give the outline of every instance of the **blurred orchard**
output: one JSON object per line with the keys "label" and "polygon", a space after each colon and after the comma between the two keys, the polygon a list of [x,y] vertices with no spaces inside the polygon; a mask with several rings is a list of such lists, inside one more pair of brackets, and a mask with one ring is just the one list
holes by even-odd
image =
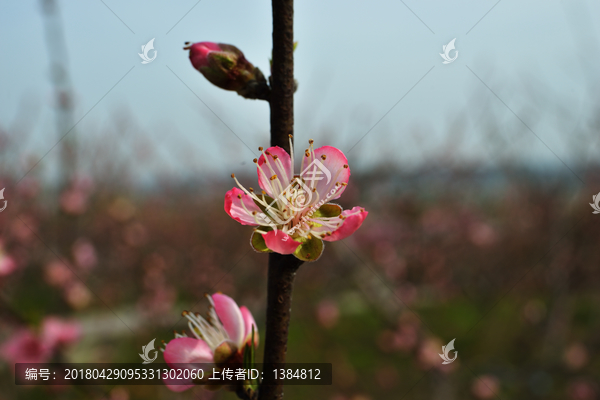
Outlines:
{"label": "blurred orchard", "polygon": [[[588,203],[600,184],[600,168],[591,166],[576,173],[590,184],[580,185],[567,169],[539,170],[506,164],[499,167],[456,167],[446,160],[409,172],[386,165],[366,173],[354,169],[341,206],[364,205],[372,213],[358,232],[344,241],[328,244],[321,260],[301,266],[296,284],[288,356],[290,362],[332,362],[334,385],[288,387],[285,398],[345,400],[390,399],[459,399],[523,398],[591,400],[600,396],[599,286],[600,278],[599,224]],[[234,394],[200,389],[178,394],[157,386],[100,387],[92,386],[33,388],[14,386],[12,363],[21,361],[140,362],[138,352],[151,339],[168,340],[186,327],[179,315],[183,309],[205,312],[204,293],[222,292],[247,305],[256,318],[260,330],[264,328],[266,281],[265,255],[253,252],[248,244],[249,231],[240,228],[223,210],[223,197],[231,178],[178,181],[157,180],[153,187],[136,186],[127,172],[144,167],[152,158],[134,150],[121,158],[99,144],[93,152],[78,154],[89,165],[98,165],[88,174],[72,174],[60,184],[45,184],[38,176],[44,168],[34,169],[18,182],[19,174],[30,169],[33,156],[20,158],[23,164],[1,164],[0,187],[6,187],[7,209],[0,214],[0,374],[0,399],[135,399],[234,398]],[[18,152],[18,138],[2,130],[0,157]],[[442,366],[441,347],[456,337],[457,362]],[[145,144],[142,134],[131,142],[132,149]],[[242,179],[251,183],[256,176],[250,170]]]}

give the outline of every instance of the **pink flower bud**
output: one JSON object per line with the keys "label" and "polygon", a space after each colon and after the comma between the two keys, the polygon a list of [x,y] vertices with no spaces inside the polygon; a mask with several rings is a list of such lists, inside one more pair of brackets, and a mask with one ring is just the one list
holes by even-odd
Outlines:
{"label": "pink flower bud", "polygon": [[205,78],[213,84],[222,89],[235,91],[244,97],[265,99],[268,95],[269,89],[263,74],[259,69],[255,67],[247,60],[242,52],[235,46],[226,44],[209,42],[201,42],[190,44],[187,41],[185,50],[189,50],[189,55],[191,63],[197,70],[203,74]]}

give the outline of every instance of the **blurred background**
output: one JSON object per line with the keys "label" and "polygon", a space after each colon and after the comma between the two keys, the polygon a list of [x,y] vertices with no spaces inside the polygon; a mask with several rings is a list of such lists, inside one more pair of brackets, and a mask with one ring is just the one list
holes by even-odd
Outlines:
{"label": "blurred background", "polygon": [[[363,206],[371,213],[358,233],[341,242],[328,243],[322,259],[301,267],[296,281],[288,353],[289,362],[332,362],[335,382],[331,387],[287,386],[285,398],[343,400],[430,399],[554,399],[591,400],[600,398],[600,285],[599,216],[592,214],[592,196],[600,191],[600,75],[600,4],[591,0],[516,2],[512,0],[394,1],[352,2],[305,0],[295,5],[295,75],[300,84],[295,99],[297,153],[313,138],[316,146],[333,145],[346,153],[353,176],[339,204]],[[242,227],[223,212],[223,194],[233,186],[232,171],[247,186],[257,185],[252,160],[269,140],[269,110],[266,102],[247,100],[214,87],[192,68],[182,44],[186,41],[213,41],[234,44],[268,76],[271,45],[270,1],[130,1],[0,0],[0,187],[8,206],[0,214],[0,399],[234,399],[235,394],[194,389],[177,395],[160,386],[30,388],[14,386],[13,362],[139,362],[140,348],[153,338],[167,341],[186,327],[180,317],[181,310],[205,311],[204,293],[223,292],[251,310],[264,334],[267,258],[249,248],[250,227]],[[438,352],[454,337],[459,356],[454,363],[442,366]],[[442,65],[442,46],[454,39],[458,57],[452,64]],[[141,47],[153,38],[157,56],[151,64],[141,64]]]}

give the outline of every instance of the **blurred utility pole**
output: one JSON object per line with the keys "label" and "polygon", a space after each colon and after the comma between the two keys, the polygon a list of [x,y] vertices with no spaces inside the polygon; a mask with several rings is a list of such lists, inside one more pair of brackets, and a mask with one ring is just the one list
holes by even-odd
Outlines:
{"label": "blurred utility pole", "polygon": [[75,173],[76,165],[76,152],[75,133],[69,131],[73,129],[73,97],[68,65],[67,49],[57,0],[40,0],[41,2],[45,31],[46,46],[50,63],[50,73],[54,91],[54,104],[56,109],[57,137],[55,142],[60,140],[59,147],[59,170],[57,186],[59,191],[65,188]]}

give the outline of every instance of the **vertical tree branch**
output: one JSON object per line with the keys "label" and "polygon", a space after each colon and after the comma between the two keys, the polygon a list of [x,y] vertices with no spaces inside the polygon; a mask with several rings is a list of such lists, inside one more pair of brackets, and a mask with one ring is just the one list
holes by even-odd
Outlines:
{"label": "vertical tree branch", "polygon": [[272,89],[270,102],[271,116],[271,145],[281,147],[290,152],[288,141],[289,135],[293,133],[294,116],[293,111],[294,79],[293,52],[293,0],[272,0],[273,18],[273,48],[272,71]]}
{"label": "vertical tree branch", "polygon": [[[267,364],[285,363],[287,347],[288,331],[291,313],[293,284],[296,272],[302,261],[291,255],[283,255],[272,252],[269,256],[268,283],[267,314],[264,359],[265,369],[270,368]],[[283,398],[283,387],[275,381],[272,374],[265,373],[263,381],[259,391],[259,400],[279,400]]]}
{"label": "vertical tree branch", "polygon": [[[272,0],[273,14],[273,35],[272,88],[270,101],[271,117],[271,145],[281,147],[289,153],[291,150],[289,144],[289,135],[293,134],[294,117],[293,112],[294,79],[293,70],[293,0]],[[287,349],[288,330],[290,320],[293,285],[296,271],[303,262],[291,255],[284,255],[272,253],[269,256],[267,310],[264,360],[264,364],[284,363]],[[259,400],[279,400],[283,398],[283,388],[273,378],[270,374],[265,374],[265,378],[259,391]]]}

